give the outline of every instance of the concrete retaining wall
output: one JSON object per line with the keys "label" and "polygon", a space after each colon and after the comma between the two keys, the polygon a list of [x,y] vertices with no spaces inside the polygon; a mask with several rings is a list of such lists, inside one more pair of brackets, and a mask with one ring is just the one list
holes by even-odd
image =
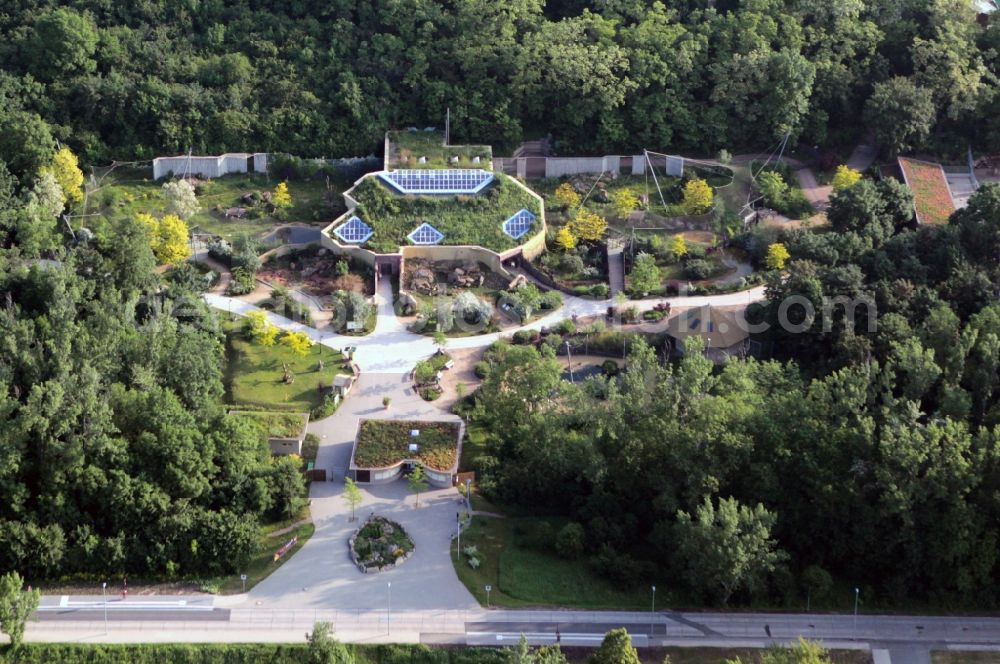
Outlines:
{"label": "concrete retaining wall", "polygon": [[267,153],[228,153],[217,156],[189,156],[185,155],[170,157],[161,157],[153,160],[153,179],[158,180],[172,173],[178,176],[187,174],[203,178],[216,178],[233,173],[245,173],[249,171],[248,160],[252,160],[254,172],[263,173],[267,171]]}

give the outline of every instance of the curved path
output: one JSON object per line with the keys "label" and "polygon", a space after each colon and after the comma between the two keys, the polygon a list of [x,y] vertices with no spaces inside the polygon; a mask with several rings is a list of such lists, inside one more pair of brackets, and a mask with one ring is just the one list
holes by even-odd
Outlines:
{"label": "curved path", "polygon": [[[389,280],[381,280],[376,298],[378,312],[376,329],[365,337],[356,337],[324,332],[270,312],[267,317],[280,329],[306,332],[314,341],[335,349],[342,349],[348,346],[357,346],[355,358],[363,373],[399,374],[409,372],[417,361],[433,354],[437,349],[432,338],[409,331],[393,310],[393,293]],[[613,299],[596,300],[564,295],[564,305],[559,309],[522,327],[501,332],[449,339],[447,348],[476,348],[488,346],[503,337],[509,337],[519,329],[539,329],[553,326],[567,318],[602,315],[615,303]],[[651,310],[660,302],[669,302],[675,310],[705,306],[745,306],[764,299],[764,286],[759,286],[752,289],[735,293],[705,296],[681,296],[669,298],[640,300],[629,302],[641,311]],[[242,315],[260,308],[235,298],[209,293],[203,297],[209,305],[220,310]]]}

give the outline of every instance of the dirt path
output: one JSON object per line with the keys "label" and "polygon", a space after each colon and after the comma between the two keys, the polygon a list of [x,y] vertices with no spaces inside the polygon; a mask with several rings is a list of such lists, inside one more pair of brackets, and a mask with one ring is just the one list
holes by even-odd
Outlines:
{"label": "dirt path", "polygon": [[230,269],[226,266],[212,257],[206,252],[200,252],[191,257],[192,262],[200,263],[207,266],[214,271],[220,274],[220,278],[217,284],[210,289],[210,293],[224,294],[231,281],[231,276]]}

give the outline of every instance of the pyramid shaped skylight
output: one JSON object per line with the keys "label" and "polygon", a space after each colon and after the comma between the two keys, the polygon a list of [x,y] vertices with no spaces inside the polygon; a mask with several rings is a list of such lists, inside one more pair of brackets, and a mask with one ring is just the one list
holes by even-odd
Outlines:
{"label": "pyramid shaped skylight", "polygon": [[444,234],[439,231],[428,223],[423,223],[408,235],[408,239],[414,244],[419,245],[432,245],[440,243],[444,238]]}
{"label": "pyramid shaped skylight", "polygon": [[503,223],[503,229],[506,234],[515,240],[519,239],[527,233],[532,227],[536,218],[529,210],[523,208]]}
{"label": "pyramid shaped skylight", "polygon": [[352,217],[332,231],[335,235],[344,242],[350,244],[361,244],[368,240],[374,234],[373,229],[369,226],[357,216]]}

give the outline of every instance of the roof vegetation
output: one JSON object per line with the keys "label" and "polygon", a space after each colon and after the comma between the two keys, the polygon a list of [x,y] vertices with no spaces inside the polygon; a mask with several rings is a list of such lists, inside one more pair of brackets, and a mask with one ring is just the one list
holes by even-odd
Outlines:
{"label": "roof vegetation", "polygon": [[233,411],[231,415],[251,420],[257,424],[267,438],[298,438],[304,434],[307,422],[306,413],[287,413],[263,411]]}
{"label": "roof vegetation", "polygon": [[[455,464],[457,459],[460,424],[453,422],[440,422],[385,420],[370,420],[363,420],[359,428],[354,459],[355,465],[361,468],[380,468],[390,466],[408,459],[414,459],[430,469],[442,471],[450,470]],[[408,450],[411,443],[418,444],[418,451],[414,453]],[[418,436],[410,435],[413,430],[420,431]]]}
{"label": "roof vegetation", "polygon": [[377,252],[387,253],[397,251],[400,246],[410,244],[407,236],[423,223],[429,223],[444,235],[441,245],[477,245],[496,251],[503,251],[522,244],[503,232],[503,223],[523,208],[538,217],[540,213],[538,201],[534,196],[502,174],[495,174],[495,181],[479,194],[474,196],[437,195],[401,196],[392,191],[374,176],[365,177],[350,193],[359,205],[353,212],[374,230],[374,235],[363,245]]}
{"label": "roof vegetation", "polygon": [[[428,131],[419,129],[414,131],[402,130],[389,132],[390,147],[389,152],[389,166],[395,168],[479,168],[492,169],[492,148],[487,145],[455,145],[445,146],[443,132],[438,130]],[[425,163],[420,163],[421,156],[426,159]],[[451,160],[455,157],[459,157],[457,163]],[[475,156],[480,158],[478,164],[474,160]]]}

